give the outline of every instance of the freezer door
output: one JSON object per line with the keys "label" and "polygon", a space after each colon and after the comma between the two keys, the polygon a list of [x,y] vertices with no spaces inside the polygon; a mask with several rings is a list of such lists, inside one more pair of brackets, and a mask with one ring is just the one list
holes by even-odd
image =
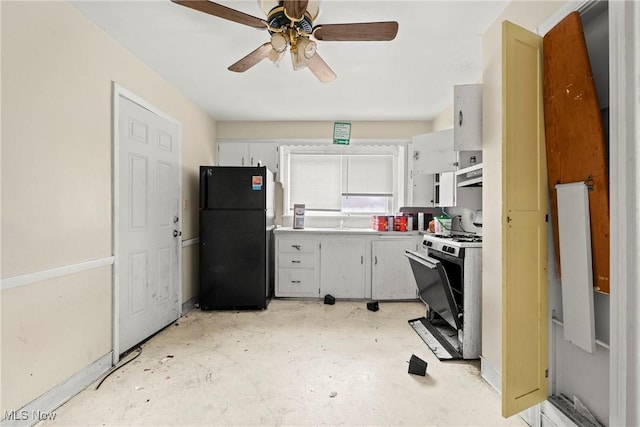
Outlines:
{"label": "freezer door", "polygon": [[243,211],[201,210],[200,215],[200,308],[205,309],[266,308],[270,295],[269,266],[271,262],[264,211]]}
{"label": "freezer door", "polygon": [[267,205],[267,182],[266,175],[268,170],[264,167],[222,167],[200,166],[200,209],[228,209],[247,210],[256,209],[265,210]]}
{"label": "freezer door", "polygon": [[462,327],[458,311],[446,272],[440,261],[428,256],[424,256],[416,252],[407,250],[405,254],[409,260],[416,282],[419,292],[420,299],[445,320],[448,324],[457,329]]}

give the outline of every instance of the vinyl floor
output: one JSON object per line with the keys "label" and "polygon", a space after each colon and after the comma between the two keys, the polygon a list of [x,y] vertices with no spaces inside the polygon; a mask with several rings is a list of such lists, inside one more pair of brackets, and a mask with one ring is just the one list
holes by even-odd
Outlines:
{"label": "vinyl floor", "polygon": [[[496,391],[481,378],[479,361],[440,362],[406,322],[424,315],[424,305],[418,302],[380,302],[378,312],[368,311],[364,301],[339,301],[334,305],[326,305],[321,301],[273,300],[266,310],[207,312],[193,310],[143,344],[139,356],[107,378],[96,391],[98,381],[56,410],[56,419],[39,425],[64,426],[199,426],[212,425],[235,426],[379,425],[406,426],[526,426],[518,416],[505,419],[500,416],[500,398]],[[427,376],[408,374],[408,362],[413,354],[428,362]],[[123,362],[136,355],[133,351]]]}

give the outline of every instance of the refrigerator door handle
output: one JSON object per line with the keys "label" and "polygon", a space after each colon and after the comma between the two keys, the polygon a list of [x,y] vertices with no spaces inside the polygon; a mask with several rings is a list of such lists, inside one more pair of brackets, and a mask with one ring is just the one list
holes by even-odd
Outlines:
{"label": "refrigerator door handle", "polygon": [[208,177],[211,173],[211,170],[201,166],[200,177],[200,209],[206,209],[208,204],[206,198],[207,200],[207,189]]}

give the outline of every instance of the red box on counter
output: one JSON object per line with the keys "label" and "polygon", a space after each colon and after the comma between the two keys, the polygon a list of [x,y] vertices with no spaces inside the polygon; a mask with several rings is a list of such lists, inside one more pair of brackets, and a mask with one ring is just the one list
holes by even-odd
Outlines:
{"label": "red box on counter", "polygon": [[397,231],[406,232],[407,230],[408,218],[405,216],[395,216],[394,219],[394,230]]}
{"label": "red box on counter", "polygon": [[378,231],[387,231],[388,229],[388,221],[387,216],[383,216],[375,215],[373,216],[372,217],[372,229]]}

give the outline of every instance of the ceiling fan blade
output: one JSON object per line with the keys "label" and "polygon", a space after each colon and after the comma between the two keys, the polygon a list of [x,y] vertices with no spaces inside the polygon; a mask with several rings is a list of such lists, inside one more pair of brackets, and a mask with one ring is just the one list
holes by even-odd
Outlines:
{"label": "ceiling fan blade", "polygon": [[307,8],[308,0],[284,0],[284,7],[285,15],[294,21],[298,21],[302,19]]}
{"label": "ceiling fan blade", "polygon": [[398,29],[398,23],[394,21],[389,21],[385,22],[360,23],[340,24],[328,24],[316,26],[313,31],[313,35],[317,40],[332,41],[389,41],[395,39]]}
{"label": "ceiling fan blade", "polygon": [[321,57],[316,52],[311,58],[307,59],[307,66],[312,72],[321,82],[326,83],[333,81],[336,77],[336,75]]}
{"label": "ceiling fan blade", "polygon": [[270,51],[272,51],[272,46],[270,42],[267,42],[256,49],[235,63],[228,67],[228,70],[236,72],[244,72],[258,63],[269,55]]}
{"label": "ceiling fan blade", "polygon": [[263,29],[267,28],[267,25],[265,21],[261,19],[230,8],[216,3],[205,0],[170,0],[175,3],[187,7],[215,16],[252,27],[254,28]]}

